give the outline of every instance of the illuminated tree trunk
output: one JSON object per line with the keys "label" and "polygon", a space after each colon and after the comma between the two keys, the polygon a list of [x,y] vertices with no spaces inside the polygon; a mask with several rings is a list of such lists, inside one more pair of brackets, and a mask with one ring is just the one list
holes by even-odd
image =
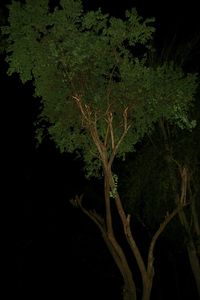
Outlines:
{"label": "illuminated tree trunk", "polygon": [[147,279],[147,283],[146,281],[144,288],[143,286],[143,293],[142,300],[150,300],[151,293],[152,287],[152,279],[148,280]]}
{"label": "illuminated tree trunk", "polygon": [[[103,236],[106,243],[110,252],[114,259],[116,264],[118,267],[121,274],[123,278],[124,284],[122,293],[123,299],[124,300],[135,300],[137,299],[135,282],[134,281],[132,276],[132,272],[126,258],[126,256],[123,250],[117,240],[113,229],[112,220],[112,214],[110,204],[111,199],[110,195],[110,191],[111,173],[109,169],[109,165],[107,161],[104,161],[104,195],[105,199],[106,219],[106,234],[107,235]],[[104,153],[104,158],[108,157],[107,156],[105,152]]]}
{"label": "illuminated tree trunk", "polygon": [[[124,253],[120,246],[117,244],[115,238],[110,238],[106,235],[107,236],[103,236],[104,240],[105,241],[112,256],[123,278],[124,284],[122,291],[123,300],[135,300],[137,299],[135,283],[133,279],[131,270],[129,266]],[[114,239],[114,244],[113,241],[111,242],[112,239]],[[116,252],[116,248],[118,249]],[[112,245],[115,244],[115,246]]]}
{"label": "illuminated tree trunk", "polygon": [[[141,255],[141,253],[134,238],[131,230],[130,221],[130,215],[126,215],[121,202],[120,196],[115,188],[115,184],[110,166],[108,165],[106,169],[105,176],[109,182],[111,191],[114,194],[116,207],[120,217],[124,230],[125,237],[132,251],[134,258],[135,258],[140,271],[140,274],[142,278],[143,287],[142,300],[150,300],[154,276],[154,251],[156,243],[161,234],[164,230],[169,222],[173,219],[182,207],[178,207],[169,214],[167,213],[164,220],[159,227],[153,236],[151,240],[149,248],[147,261],[147,265],[145,265],[144,261]],[[125,289],[123,297],[124,296],[123,300],[129,300],[135,299],[131,293]],[[125,286],[126,288],[126,281]]]}
{"label": "illuminated tree trunk", "polygon": [[165,219],[160,225],[158,229],[153,236],[149,248],[147,262],[147,266],[145,263],[132,233],[130,221],[131,216],[126,214],[124,210],[120,196],[117,190],[117,183],[114,175],[112,172],[112,164],[117,153],[119,146],[123,141],[130,127],[127,116],[128,110],[128,106],[123,113],[123,129],[120,137],[116,142],[113,125],[113,117],[112,112],[108,109],[106,113],[105,119],[107,126],[106,134],[104,138],[100,137],[98,130],[96,113],[92,112],[89,106],[83,105],[81,99],[76,96],[75,99],[82,116],[82,121],[84,125],[88,130],[99,154],[99,159],[103,168],[104,186],[105,214],[105,218],[103,218],[94,211],[87,211],[82,205],[82,198],[77,196],[75,200],[71,199],[73,204],[80,207],[86,215],[88,215],[96,224],[99,228],[111,254],[123,278],[124,283],[122,295],[124,300],[135,300],[137,299],[135,282],[134,282],[131,269],[126,257],[125,253],[117,240],[113,227],[113,219],[111,207],[111,198],[113,199],[121,221],[124,231],[124,235],[136,261],[142,278],[143,288],[142,300],[150,300],[151,293],[154,275],[154,250],[156,242],[160,235],[171,220],[178,212],[180,208],[178,207],[171,213],[166,215]]}

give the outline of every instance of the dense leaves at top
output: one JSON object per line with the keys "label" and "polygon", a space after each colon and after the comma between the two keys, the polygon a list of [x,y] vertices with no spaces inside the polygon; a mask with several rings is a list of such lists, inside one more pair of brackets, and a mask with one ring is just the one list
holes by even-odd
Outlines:
{"label": "dense leaves at top", "polygon": [[[9,65],[8,75],[18,72],[23,83],[32,80],[35,88],[35,96],[42,99],[42,111],[36,126],[42,130],[43,119],[49,123],[48,132],[61,151],[80,152],[83,156],[90,175],[95,175],[95,165],[98,170],[98,158],[97,151],[88,131],[83,125],[81,114],[77,107],[74,97],[79,97],[97,119],[97,125],[100,138],[104,139],[106,132],[107,124],[105,116],[108,110],[112,112],[114,133],[117,141],[123,132],[123,112],[127,107],[128,121],[131,127],[118,152],[119,157],[132,150],[134,145],[150,130],[160,117],[176,123],[181,128],[191,128],[195,125],[193,121],[189,121],[187,116],[196,88],[196,75],[189,74],[185,75],[182,70],[174,67],[172,63],[164,64],[154,67],[147,64],[145,53],[149,47],[154,29],[151,25],[153,19],[144,20],[138,15],[136,10],[127,11],[123,20],[102,14],[101,10],[85,12],[80,1],[62,0],[55,9],[50,9],[47,0],[27,0],[25,4],[14,1],[9,6],[9,25],[1,29],[8,36],[7,61]],[[138,55],[138,46],[142,46],[142,54]]]}

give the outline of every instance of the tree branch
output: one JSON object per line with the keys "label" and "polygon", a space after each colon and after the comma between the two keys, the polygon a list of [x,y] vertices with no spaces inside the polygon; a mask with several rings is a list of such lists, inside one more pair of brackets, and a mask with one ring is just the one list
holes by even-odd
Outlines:
{"label": "tree branch", "polygon": [[131,285],[129,286],[134,286],[134,290],[135,288],[135,284],[132,278],[132,273],[131,271],[125,255],[122,248],[120,246],[115,238],[115,236],[106,231],[106,228],[104,220],[101,216],[96,213],[96,211],[89,211],[82,206],[82,201],[83,195],[80,196],[80,197],[76,195],[74,199],[70,199],[71,204],[77,207],[81,208],[82,211],[97,225],[100,230],[102,234],[102,236],[109,250],[123,277],[126,284],[127,283]]}
{"label": "tree branch", "polygon": [[187,206],[190,203],[183,203],[185,204],[177,205],[179,206],[170,213],[171,214],[167,213],[164,220],[160,225],[158,229],[155,233],[151,241],[148,254],[148,265],[147,269],[150,273],[150,271],[153,267],[153,259],[154,261],[153,253],[155,246],[156,242],[161,234],[164,230],[165,228],[168,224],[177,214],[178,213],[183,209],[183,207]]}
{"label": "tree branch", "polygon": [[74,199],[70,199],[70,203],[74,206],[81,209],[84,213],[85,214],[97,225],[102,233],[105,231],[105,223],[103,218],[94,210],[87,210],[87,209],[83,207],[82,202],[83,194],[80,196],[76,195]]}
{"label": "tree branch", "polygon": [[114,147],[114,148],[111,155],[109,163],[110,163],[110,167],[112,164],[114,159],[120,145],[124,139],[131,125],[128,125],[128,120],[127,122],[128,115],[127,117],[128,107],[124,110],[123,114],[124,124],[124,128],[122,134],[117,143]]}

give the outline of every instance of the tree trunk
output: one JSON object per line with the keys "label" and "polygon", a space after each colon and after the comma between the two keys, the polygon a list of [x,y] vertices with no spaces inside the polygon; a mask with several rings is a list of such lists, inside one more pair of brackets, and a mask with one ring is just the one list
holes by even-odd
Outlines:
{"label": "tree trunk", "polygon": [[189,258],[190,263],[194,277],[197,289],[198,295],[199,300],[200,298],[200,266],[197,254],[196,249],[194,245],[193,240],[191,244],[190,242],[187,247],[187,250]]}
{"label": "tree trunk", "polygon": [[135,284],[133,279],[131,270],[129,265],[125,254],[122,248],[118,242],[115,236],[112,223],[112,216],[110,202],[110,183],[112,179],[112,175],[111,171],[108,166],[105,163],[104,168],[104,194],[105,198],[106,218],[106,232],[103,237],[104,237],[105,242],[106,242],[111,254],[113,257],[120,271],[124,281],[123,292],[123,300],[136,300],[137,297]]}
{"label": "tree trunk", "polygon": [[123,290],[123,300],[135,300],[137,299],[136,292],[135,288],[132,286],[132,288],[129,284],[129,286],[125,283]]}
{"label": "tree trunk", "polygon": [[147,279],[144,285],[143,286],[143,291],[142,300],[150,300],[151,293],[152,287],[152,285],[153,279]]}
{"label": "tree trunk", "polygon": [[197,289],[199,300],[200,298],[200,265],[196,247],[195,246],[192,235],[191,234],[190,227],[189,225],[184,211],[183,210],[179,212],[179,215],[180,221],[186,232],[188,237],[187,252],[188,252],[189,260],[194,277]]}
{"label": "tree trunk", "polygon": [[111,239],[106,235],[108,234],[104,234],[103,237],[114,260],[123,278],[124,284],[122,293],[123,299],[124,300],[137,300],[136,289],[135,283],[133,279],[131,270],[128,263],[124,252],[120,246],[117,242],[114,237]]}

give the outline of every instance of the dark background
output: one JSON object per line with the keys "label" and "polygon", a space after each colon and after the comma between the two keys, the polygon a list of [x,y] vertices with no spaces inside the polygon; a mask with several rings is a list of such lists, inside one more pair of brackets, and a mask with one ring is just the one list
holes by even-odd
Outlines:
{"label": "dark background", "polygon": [[[81,161],[74,159],[73,155],[60,154],[51,141],[45,141],[40,147],[36,148],[33,123],[37,115],[38,109],[38,102],[32,98],[32,88],[28,83],[24,86],[20,83],[18,76],[6,77],[6,71],[7,67],[1,55],[0,75],[1,95],[3,106],[2,113],[5,117],[4,128],[6,134],[2,144],[6,152],[6,167],[8,186],[4,199],[8,204],[8,210],[12,217],[8,218],[10,225],[11,252],[9,260],[14,262],[9,264],[8,281],[15,283],[10,285],[10,291],[21,298],[52,297],[56,299],[77,299],[81,296],[87,299],[119,299],[121,279],[117,270],[95,226],[84,215],[69,204],[69,199],[77,193],[85,192],[90,198],[98,192],[98,186],[87,182],[84,178]],[[104,12],[108,12],[117,16],[123,16],[124,10],[135,6],[143,17],[156,16],[156,41],[159,47],[171,40],[176,33],[177,41],[188,43],[195,34],[200,34],[200,19],[196,1],[191,1],[184,3],[180,1],[153,1],[149,0],[127,1],[84,1],[86,7],[93,9],[101,7]],[[182,255],[173,270],[173,258],[169,262],[169,255],[165,256],[166,245],[160,244],[157,251],[161,274],[157,274],[152,299],[170,299],[175,294],[177,299],[196,299],[195,288],[187,256]],[[176,276],[177,266],[185,274],[181,280],[183,287],[182,295],[175,288],[179,283]],[[199,57],[197,51],[190,63],[190,69],[199,70]],[[9,1],[1,1],[1,7]],[[3,226],[7,228],[7,222]],[[158,277],[162,275],[162,280]]]}

